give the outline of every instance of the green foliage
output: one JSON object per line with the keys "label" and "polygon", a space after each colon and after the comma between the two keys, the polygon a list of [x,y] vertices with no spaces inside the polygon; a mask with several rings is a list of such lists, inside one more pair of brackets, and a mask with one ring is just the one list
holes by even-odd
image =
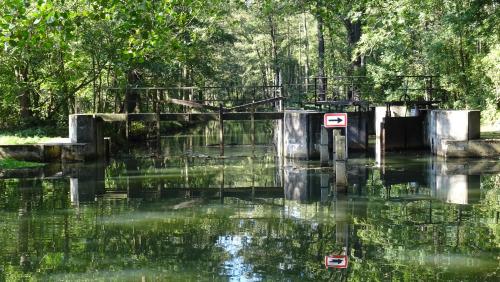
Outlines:
{"label": "green foliage", "polygon": [[15,136],[0,136],[0,144],[5,145],[10,145],[31,144],[36,144],[42,142],[46,142],[52,139],[48,137],[32,136],[34,137],[21,137],[17,136],[13,135]]}
{"label": "green foliage", "polygon": [[[322,17],[325,48],[324,72],[326,76],[351,75],[367,75],[369,84],[375,86],[362,98],[375,102],[401,98],[401,82],[393,79],[395,75],[440,75],[434,86],[445,89],[434,97],[446,101],[446,107],[484,109],[483,120],[492,121],[499,119],[499,21],[498,4],[491,0],[480,1],[464,0],[386,1],[374,0],[352,1],[255,0],[251,1],[191,0],[158,1],[72,0],[24,1],[4,0],[0,8],[0,128],[46,124],[66,125],[68,113],[104,111],[116,102],[109,88],[129,86],[210,86],[275,85],[278,72],[282,83],[290,85],[289,91],[307,96],[306,90],[296,87],[319,73],[317,20]],[[422,92],[411,92],[411,98],[422,99]],[[123,104],[123,92],[118,99],[118,107]],[[354,35],[357,22],[360,26],[358,37]],[[418,82],[411,82],[409,87],[418,86]]]}
{"label": "green foliage", "polygon": [[380,85],[388,84],[389,74],[434,74],[440,76],[438,83],[446,92],[438,94],[436,98],[445,100],[448,107],[486,110],[484,118],[490,121],[497,119],[499,110],[498,58],[498,28],[500,19],[498,12],[498,5],[490,1],[412,1],[403,0],[391,2],[368,1],[364,17],[366,22],[363,35],[357,51],[368,58],[368,74],[373,77],[375,82]]}
{"label": "green foliage", "polygon": [[41,127],[21,129],[12,129],[3,131],[0,135],[0,144],[34,144],[42,142],[49,142],[52,140],[58,139],[57,137],[66,135],[65,130],[63,131],[55,127],[45,127],[41,126]]}

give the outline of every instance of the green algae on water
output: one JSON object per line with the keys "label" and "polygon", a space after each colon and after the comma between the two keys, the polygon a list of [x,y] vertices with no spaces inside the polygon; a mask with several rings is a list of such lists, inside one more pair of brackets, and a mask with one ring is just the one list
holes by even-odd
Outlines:
{"label": "green algae on water", "polygon": [[25,161],[20,161],[12,159],[0,159],[0,169],[13,169],[32,168],[41,167],[45,165],[44,163],[31,162]]}

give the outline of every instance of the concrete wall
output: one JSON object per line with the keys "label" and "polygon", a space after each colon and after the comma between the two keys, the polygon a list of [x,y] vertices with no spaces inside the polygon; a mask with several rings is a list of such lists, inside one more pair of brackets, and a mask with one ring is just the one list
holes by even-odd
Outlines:
{"label": "concrete wall", "polygon": [[[78,162],[91,159],[88,152],[94,152],[95,144],[94,146],[87,143],[56,143],[54,144],[37,144],[15,145],[0,145],[0,159],[4,158],[8,158],[23,161],[30,161],[46,163],[63,161],[74,162]],[[102,152],[106,157],[106,149]]]}
{"label": "concrete wall", "polygon": [[56,178],[61,176],[60,171],[61,173],[61,163],[51,163],[53,164],[48,164],[42,167],[31,168],[15,169],[0,169],[0,179],[14,179],[24,178],[37,179],[41,179],[49,177],[54,177]]}
{"label": "concrete wall", "polygon": [[327,189],[329,190],[332,179],[329,173],[322,174],[314,171],[309,168],[309,164],[298,161],[290,160],[286,160],[284,168],[284,189],[285,199],[289,200],[293,200],[301,202],[308,202],[319,199],[321,198],[323,189]]}
{"label": "concrete wall", "polygon": [[500,157],[500,139],[480,139],[476,140],[461,141],[449,140],[441,140],[441,149],[440,154],[444,157],[469,157],[492,158],[496,158]]}
{"label": "concrete wall", "polygon": [[79,202],[87,202],[94,201],[96,196],[105,194],[105,169],[103,163],[93,163],[66,168],[70,172],[65,172],[70,175],[70,192],[71,202],[74,204],[79,204]]}
{"label": "concrete wall", "polygon": [[24,145],[0,145],[0,159],[7,158],[18,160],[26,161],[45,162],[51,162],[55,160],[60,160],[61,154],[61,145],[57,144],[26,144]]}
{"label": "concrete wall", "polygon": [[65,141],[61,141],[61,143],[33,144],[23,145],[0,145],[0,158],[10,158],[18,160],[42,162],[67,161],[83,161],[96,159],[105,157],[108,151],[104,140],[103,129],[103,120],[99,117],[92,115],[85,115],[69,115],[69,142]]}
{"label": "concrete wall", "polygon": [[94,115],[84,114],[75,114],[69,116],[69,136],[71,143],[88,144],[84,147],[73,148],[67,151],[68,155],[75,159],[79,159],[90,160],[104,157],[106,149],[105,148],[103,132],[103,125],[104,121],[101,118]]}
{"label": "concrete wall", "polygon": [[480,198],[480,177],[481,171],[477,171],[471,170],[469,162],[451,162],[431,161],[431,165],[429,167],[429,182],[431,190],[431,196],[448,203],[459,204],[470,204],[479,202]]}
{"label": "concrete wall", "polygon": [[[309,111],[285,111],[284,116],[284,156],[288,158],[309,160],[314,159],[319,159],[321,150],[324,146],[325,138],[323,138],[323,145],[321,141],[321,135],[324,113]],[[348,145],[350,150],[366,150],[368,147],[368,130],[369,114],[366,112],[353,112],[348,114]],[[333,141],[332,134],[332,129],[327,129],[328,133],[328,147],[331,151]],[[274,140],[279,140],[279,136],[277,133]],[[279,122],[276,127],[277,132],[280,128]],[[278,145],[280,141],[276,141]]]}
{"label": "concrete wall", "polygon": [[302,159],[307,160],[315,158],[319,158],[320,152],[319,147],[321,136],[321,126],[323,123],[323,114],[318,112],[308,111],[286,111],[284,114],[284,154],[286,158]]}
{"label": "concrete wall", "polygon": [[427,132],[427,141],[433,154],[444,156],[443,145],[443,140],[466,141],[480,138],[480,111],[456,110],[433,110],[428,113],[426,118]]}
{"label": "concrete wall", "polygon": [[[375,110],[375,125],[377,138],[381,140],[381,144],[385,150],[413,149],[430,148],[431,152],[436,155],[452,157],[475,157],[498,156],[498,143],[494,141],[483,141],[467,142],[470,140],[475,140],[480,138],[480,111],[462,110],[420,110],[407,112],[405,107],[391,107],[391,117],[385,117],[387,107],[377,107]],[[382,137],[381,122],[383,122],[384,130]],[[407,117],[398,117],[408,115]]]}

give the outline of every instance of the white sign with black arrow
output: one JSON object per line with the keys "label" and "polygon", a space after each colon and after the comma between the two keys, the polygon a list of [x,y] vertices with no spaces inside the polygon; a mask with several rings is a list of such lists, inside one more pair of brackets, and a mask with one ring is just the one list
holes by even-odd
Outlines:
{"label": "white sign with black arrow", "polygon": [[347,268],[348,263],[348,259],[346,255],[333,255],[329,256],[325,256],[325,267],[330,268]]}
{"label": "white sign with black arrow", "polygon": [[347,113],[328,113],[324,115],[324,127],[327,128],[343,127],[347,127]]}

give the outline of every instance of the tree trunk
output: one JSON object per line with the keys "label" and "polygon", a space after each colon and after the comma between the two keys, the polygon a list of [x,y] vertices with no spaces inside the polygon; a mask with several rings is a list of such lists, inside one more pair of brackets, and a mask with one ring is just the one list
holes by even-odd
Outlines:
{"label": "tree trunk", "polygon": [[[94,113],[97,112],[97,91],[96,80],[94,79],[92,83],[93,85],[93,111]],[[95,56],[96,55],[92,54],[92,69],[93,75],[95,78],[96,74],[96,63]]]}
{"label": "tree trunk", "polygon": [[140,111],[139,107],[140,97],[138,91],[134,88],[138,87],[140,81],[140,77],[139,72],[137,69],[130,69],[127,73],[127,78],[128,86],[126,90],[125,97],[125,102],[126,112],[129,113],[136,112]]}
{"label": "tree trunk", "polygon": [[[260,63],[260,67],[262,78],[262,84],[263,86],[267,86],[267,76],[265,62],[263,56],[261,56],[258,46],[256,48],[257,55]],[[264,47],[264,51],[265,50],[265,46],[264,45],[263,49]]]}
{"label": "tree trunk", "polygon": [[318,6],[318,11],[316,16],[317,18],[317,29],[318,51],[318,79],[317,83],[318,97],[320,101],[326,101],[326,81],[324,69],[325,51],[325,47],[323,29],[323,19],[321,15]]}
{"label": "tree trunk", "polygon": [[358,20],[355,21],[347,20],[344,23],[347,33],[348,53],[348,57],[351,61],[350,67],[348,70],[348,75],[354,75],[359,69],[362,65],[362,60],[361,56],[352,57],[354,49],[359,41],[361,37],[362,31],[361,26],[361,22]]}
{"label": "tree trunk", "polygon": [[59,79],[61,80],[62,86],[62,94],[66,99],[66,107],[64,107],[64,115],[67,116],[70,114],[76,113],[77,112],[76,105],[76,99],[75,97],[76,93],[72,92],[70,93],[67,81],[65,75],[66,75],[65,70],[65,65],[64,54],[60,49],[59,54]]}
{"label": "tree trunk", "polygon": [[308,91],[308,87],[309,81],[308,82],[309,76],[309,67],[310,63],[309,52],[309,41],[307,23],[307,18],[305,13],[303,13],[304,28],[305,44],[305,55],[306,59],[305,66],[305,80],[304,78],[305,86],[305,92],[307,95]]}
{"label": "tree trunk", "polygon": [[32,112],[30,108],[30,91],[28,85],[28,73],[29,69],[27,65],[19,68],[15,68],[15,72],[18,82],[21,86],[21,91],[18,97],[18,101],[20,109],[20,116],[23,122],[29,122],[32,117]]}
{"label": "tree trunk", "polygon": [[[360,20],[352,21],[348,18],[344,23],[347,33],[347,41],[348,45],[347,52],[348,57],[351,61],[351,62],[347,71],[347,75],[350,76],[360,75],[360,71],[363,64],[362,58],[358,54],[354,59],[353,56],[354,49],[361,38],[361,24]],[[360,100],[360,90],[354,83],[354,79],[353,77],[352,86],[348,91],[347,95],[349,100]]]}
{"label": "tree trunk", "polygon": [[281,84],[280,69],[278,62],[278,52],[277,33],[277,29],[275,24],[271,16],[268,17],[270,28],[270,34],[271,38],[273,63],[274,79],[274,85],[279,85]]}

